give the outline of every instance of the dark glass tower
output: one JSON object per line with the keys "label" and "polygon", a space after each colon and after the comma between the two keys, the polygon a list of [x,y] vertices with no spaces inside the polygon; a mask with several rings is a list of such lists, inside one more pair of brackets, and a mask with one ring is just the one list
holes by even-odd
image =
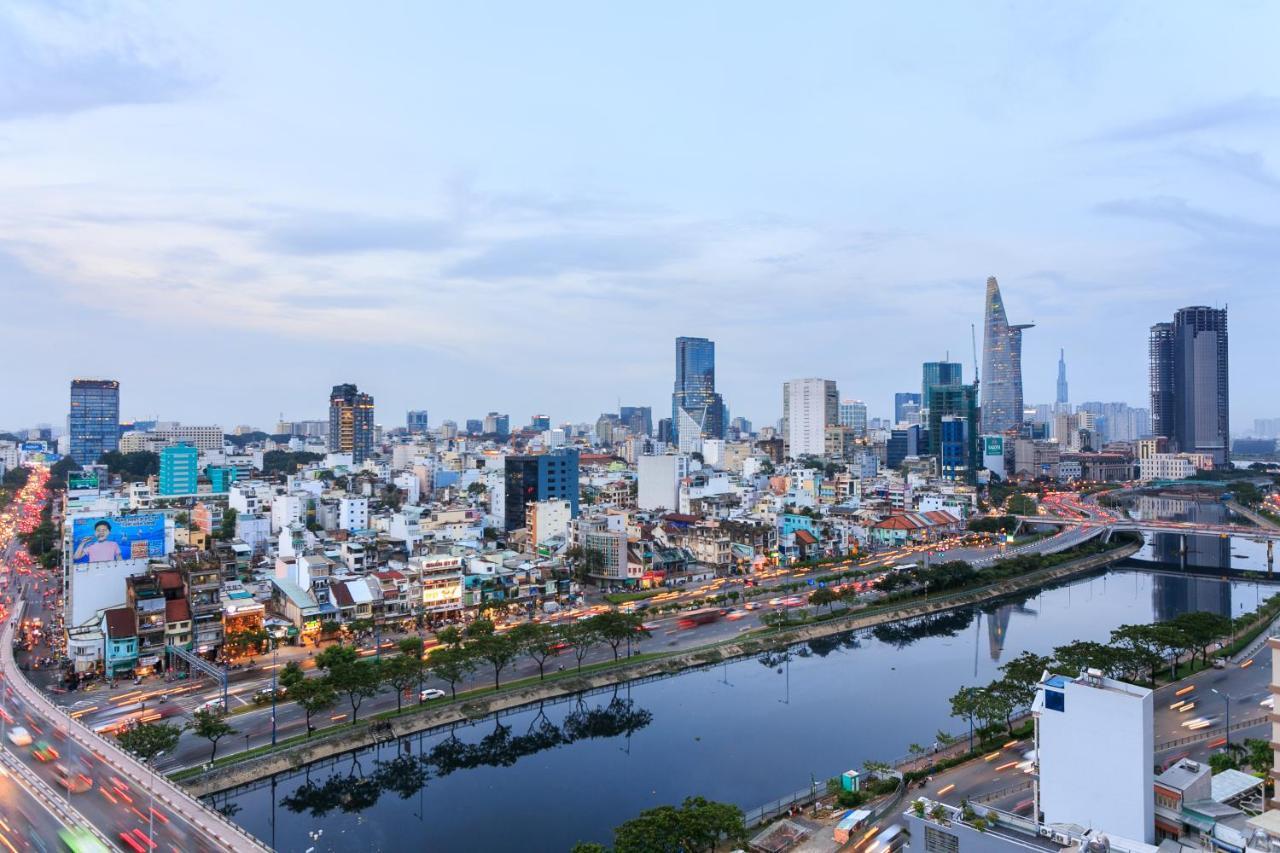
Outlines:
{"label": "dark glass tower", "polygon": [[686,428],[696,424],[703,438],[723,439],[725,406],[721,397],[715,390],[715,343],[706,338],[678,337],[676,341],[676,373],[672,401],[672,443],[679,445],[682,420]]}
{"label": "dark glass tower", "polygon": [[987,281],[985,307],[983,369],[981,380],[981,415],[983,432],[1002,433],[1019,430],[1023,420],[1023,395],[1021,369],[1021,353],[1022,331],[1034,324],[1009,325],[996,277],[989,277]]}
{"label": "dark glass tower", "polygon": [[120,433],[119,418],[119,383],[115,380],[76,379],[71,381],[68,425],[70,444],[70,456],[81,465],[96,464],[103,453],[118,450]]}
{"label": "dark glass tower", "polygon": [[333,387],[330,398],[328,446],[330,451],[352,454],[354,464],[358,465],[371,455],[373,446],[374,402],[370,394],[359,392],[355,384],[341,384]]}
{"label": "dark glass tower", "polygon": [[1153,432],[1168,438],[1177,452],[1210,454],[1215,465],[1225,464],[1229,457],[1228,325],[1226,309],[1192,306],[1178,310],[1172,323],[1160,323],[1152,327],[1149,342]]}
{"label": "dark glass tower", "polygon": [[943,361],[939,362],[924,362],[922,368],[922,388],[920,402],[922,407],[927,408],[929,404],[929,391],[931,387],[940,385],[947,386],[956,386],[962,384],[962,364],[956,362]]}
{"label": "dark glass tower", "polygon": [[548,500],[563,500],[569,502],[571,517],[577,517],[579,508],[579,457],[576,449],[564,448],[553,452],[539,455],[510,455],[505,458],[504,526],[507,531],[526,527],[527,505],[532,502]]}

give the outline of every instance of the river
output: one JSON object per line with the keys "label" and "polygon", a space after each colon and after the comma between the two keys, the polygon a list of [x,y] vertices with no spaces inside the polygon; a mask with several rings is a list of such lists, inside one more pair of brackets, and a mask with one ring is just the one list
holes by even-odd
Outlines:
{"label": "river", "polygon": [[1188,578],[1131,569],[1115,568],[1012,600],[879,629],[863,636],[846,635],[805,644],[774,660],[748,659],[521,711],[363,751],[216,796],[215,803],[248,829],[281,851],[332,850],[565,851],[577,840],[609,841],[612,827],[650,807],[698,794],[750,808],[862,764],[866,759],[893,760],[906,754],[909,743],[931,744],[938,729],[960,730],[948,714],[948,698],[962,686],[989,682],[1003,662],[1025,650],[1047,653],[1054,647],[1077,639],[1105,640],[1115,626],[1167,618],[1190,606],[1240,614],[1276,590],[1269,583]]}

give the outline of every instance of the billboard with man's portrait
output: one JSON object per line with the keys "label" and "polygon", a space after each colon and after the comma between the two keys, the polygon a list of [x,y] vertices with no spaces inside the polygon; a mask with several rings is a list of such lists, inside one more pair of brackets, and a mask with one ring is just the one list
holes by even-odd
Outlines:
{"label": "billboard with man's portrait", "polygon": [[124,516],[93,516],[73,519],[72,563],[91,563],[165,556],[165,516],[159,512]]}

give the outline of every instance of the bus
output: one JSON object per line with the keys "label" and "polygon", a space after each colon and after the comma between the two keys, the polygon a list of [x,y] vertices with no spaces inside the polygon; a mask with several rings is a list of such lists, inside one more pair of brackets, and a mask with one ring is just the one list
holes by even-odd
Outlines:
{"label": "bus", "polygon": [[65,828],[59,831],[59,838],[71,853],[109,853],[109,848],[105,845],[88,829],[81,827],[74,828]]}

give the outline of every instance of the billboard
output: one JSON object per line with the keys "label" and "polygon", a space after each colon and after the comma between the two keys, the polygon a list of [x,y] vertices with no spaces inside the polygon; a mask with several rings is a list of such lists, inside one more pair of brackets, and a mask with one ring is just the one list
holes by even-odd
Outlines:
{"label": "billboard", "polygon": [[99,475],[95,470],[90,472],[73,472],[68,474],[67,479],[67,486],[69,490],[97,490],[99,487]]}
{"label": "billboard", "polygon": [[1004,436],[984,436],[984,456],[1004,456]]}
{"label": "billboard", "polygon": [[126,516],[89,516],[74,519],[72,562],[80,564],[165,556],[165,516],[159,512]]}
{"label": "billboard", "polygon": [[25,453],[33,453],[44,452],[47,448],[45,441],[26,441],[21,444],[21,451]]}

